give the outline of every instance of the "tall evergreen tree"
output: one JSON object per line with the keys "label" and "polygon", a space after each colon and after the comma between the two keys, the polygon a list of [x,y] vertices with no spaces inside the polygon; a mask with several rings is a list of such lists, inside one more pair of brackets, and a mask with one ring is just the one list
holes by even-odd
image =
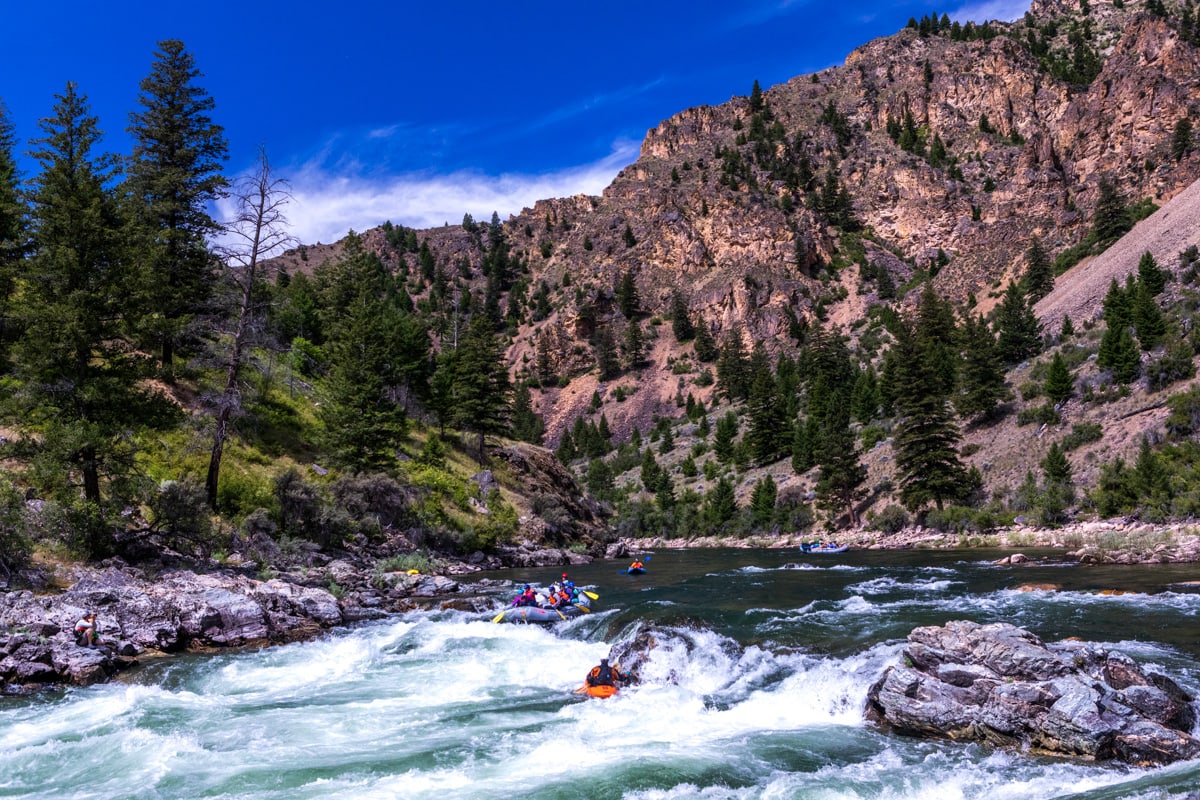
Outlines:
{"label": "tall evergreen tree", "polygon": [[776,381],[769,371],[759,373],[751,388],[747,406],[749,425],[744,438],[752,460],[758,464],[766,464],[775,462],[780,458],[787,443],[780,435],[781,431],[786,429],[786,417],[778,395]]}
{"label": "tall evergreen tree", "polygon": [[382,470],[395,461],[394,451],[405,434],[407,421],[404,409],[395,401],[392,390],[400,381],[394,354],[400,321],[398,310],[387,301],[382,285],[386,280],[378,259],[363,247],[361,239],[351,231],[339,261],[329,267],[328,295],[336,299],[336,313],[330,313],[326,323],[330,334],[325,347],[331,367],[323,383],[324,400],[318,410],[325,427],[325,438],[335,463],[354,471]]}
{"label": "tall evergreen tree", "polygon": [[[160,398],[147,392],[140,381],[149,367],[124,338],[133,320],[127,319],[132,280],[120,246],[122,223],[109,185],[115,158],[94,152],[101,135],[86,100],[70,82],[62,95],[57,95],[53,115],[40,121],[42,136],[33,140],[31,155],[41,167],[30,191],[33,253],[26,266],[18,304],[13,310],[15,327],[22,332],[13,349],[14,373],[21,385],[14,402],[21,421],[40,432],[38,463],[58,476],[57,487],[64,502],[72,505],[77,494],[76,476],[82,484],[84,530],[80,544],[90,555],[102,555],[110,547],[108,505],[103,494],[103,480],[118,494],[131,466],[127,431],[152,420]],[[130,497],[109,497],[121,504]]]}
{"label": "tall evergreen tree", "polygon": [[696,329],[692,322],[688,308],[681,292],[675,291],[672,295],[671,306],[672,330],[677,342],[682,343],[692,340],[696,335]]}
{"label": "tall evergreen tree", "polygon": [[748,399],[750,387],[749,363],[742,336],[742,327],[735,323],[723,338],[716,364],[718,389],[731,401]]}
{"label": "tall evergreen tree", "polygon": [[754,484],[750,500],[750,510],[752,519],[755,526],[761,529],[770,527],[774,521],[778,494],[778,488],[772,476],[768,473]]}
{"label": "tall evergreen tree", "polygon": [[738,421],[737,416],[733,411],[729,411],[718,420],[714,437],[713,449],[718,459],[725,463],[732,460],[734,452],[734,442],[738,432]]}
{"label": "tall evergreen tree", "polygon": [[706,323],[702,317],[698,317],[695,326],[695,333],[694,350],[697,360],[703,363],[710,363],[716,360],[719,350]]}
{"label": "tall evergreen tree", "polygon": [[1093,219],[1093,234],[1099,246],[1103,249],[1117,240],[1132,228],[1133,222],[1124,200],[1115,184],[1107,179],[1102,179],[1098,186],[1098,197]]}
{"label": "tall evergreen tree", "polygon": [[1064,402],[1072,395],[1074,387],[1074,380],[1060,351],[1056,352],[1049,366],[1043,389],[1047,398],[1056,404]]}
{"label": "tall evergreen tree", "polygon": [[130,114],[129,132],[134,144],[123,189],[128,199],[137,249],[145,274],[144,294],[151,315],[146,319],[147,331],[159,345],[161,363],[169,372],[175,351],[192,318],[208,309],[215,279],[214,265],[205,241],[220,228],[207,211],[213,202],[224,195],[226,182],[221,170],[228,154],[223,129],[210,118],[215,104],[208,92],[196,83],[202,75],[180,40],[160,40],[149,75],[140,83],[139,110]]}
{"label": "tall evergreen tree", "polygon": [[622,272],[617,285],[615,293],[618,308],[627,320],[634,320],[640,312],[640,300],[633,271],[629,269]]}
{"label": "tall evergreen tree", "polygon": [[996,339],[981,315],[967,314],[960,331],[959,338],[961,343],[962,359],[954,402],[957,412],[965,419],[979,418],[986,419],[994,415],[1003,401],[1009,396],[1005,381],[1005,374],[996,350]]}
{"label": "tall evergreen tree", "polygon": [[1055,277],[1052,263],[1039,238],[1035,236],[1031,240],[1030,246],[1026,254],[1026,270],[1022,280],[1024,290],[1031,304],[1036,302],[1050,293],[1054,285]]}
{"label": "tall evergreen tree", "polygon": [[941,298],[930,281],[925,283],[917,310],[914,332],[918,340],[919,350],[927,360],[931,375],[937,382],[930,390],[948,397],[955,384],[959,358],[955,348],[956,326],[953,309],[949,302]]}
{"label": "tall evergreen tree", "polygon": [[1139,281],[1134,290],[1133,309],[1133,318],[1134,324],[1141,349],[1148,351],[1158,346],[1167,332],[1167,323],[1150,289],[1143,283]]}
{"label": "tall evergreen tree", "polygon": [[1138,271],[1138,283],[1145,287],[1151,297],[1156,297],[1162,293],[1165,287],[1167,273],[1158,266],[1156,260],[1149,251],[1145,251],[1139,260]]}
{"label": "tall evergreen tree", "polygon": [[947,396],[929,389],[938,384],[929,362],[921,352],[919,341],[907,324],[898,329],[896,368],[895,405],[899,420],[895,429],[894,444],[899,475],[901,503],[914,512],[931,501],[940,509],[945,501],[957,499],[964,494],[968,485],[967,471],[959,459],[958,450],[960,435],[949,407]]}
{"label": "tall evergreen tree", "polygon": [[854,505],[866,494],[863,486],[867,477],[867,469],[861,462],[856,438],[850,428],[848,410],[844,409],[842,413],[829,420],[822,430],[822,438],[817,450],[817,458],[820,467],[816,490],[818,505],[827,512],[830,525],[843,512],[848,513],[851,527],[857,527],[858,519]]}
{"label": "tall evergreen tree", "polygon": [[736,516],[738,509],[735,492],[732,484],[727,477],[721,476],[705,495],[704,504],[704,517],[707,524],[716,532],[722,532]]}
{"label": "tall evergreen tree", "polygon": [[20,192],[20,178],[14,151],[16,143],[13,126],[4,103],[0,102],[0,371],[4,371],[8,348],[17,332],[13,326],[11,305],[14,295],[17,274],[21,261],[28,249],[28,211]]}
{"label": "tall evergreen tree", "polygon": [[1137,378],[1141,370],[1137,346],[1127,326],[1107,327],[1101,341],[1097,358],[1098,366],[1112,372],[1115,381],[1125,384],[1130,383]]}
{"label": "tall evergreen tree", "polygon": [[522,383],[515,388],[512,407],[512,432],[515,439],[541,445],[546,427],[543,418],[533,407],[530,389],[526,384]]}
{"label": "tall evergreen tree", "polygon": [[593,337],[592,345],[597,365],[599,380],[606,381],[616,377],[620,374],[620,362],[616,343],[611,329],[606,325],[602,325],[597,328]]}
{"label": "tall evergreen tree", "polygon": [[502,344],[486,317],[478,316],[471,321],[465,337],[457,351],[454,394],[454,421],[462,429],[476,433],[478,437],[477,459],[480,464],[485,463],[485,436],[503,434],[508,430],[511,407],[511,387]]}
{"label": "tall evergreen tree", "polygon": [[1041,326],[1026,300],[1025,294],[1018,283],[1010,282],[996,312],[994,325],[997,336],[997,354],[1004,364],[1015,364],[1037,355],[1042,350]]}

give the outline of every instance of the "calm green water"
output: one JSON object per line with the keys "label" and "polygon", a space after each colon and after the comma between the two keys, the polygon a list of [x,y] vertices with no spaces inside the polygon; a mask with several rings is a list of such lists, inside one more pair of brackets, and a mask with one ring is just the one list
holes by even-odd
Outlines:
{"label": "calm green water", "polygon": [[[903,551],[806,556],[790,550],[656,551],[644,576],[618,575],[627,562],[598,562],[570,570],[574,581],[600,594],[595,612],[552,627],[493,624],[488,616],[445,611],[413,614],[330,635],[320,641],[253,652],[178,658],[142,668],[118,683],[0,704],[0,798],[626,798],[630,800],[792,798],[1180,798],[1200,786],[1200,762],[1148,771],[1040,758],[960,744],[919,742],[882,734],[861,723],[866,689],[899,654],[901,640],[913,627],[956,619],[1014,622],[1049,640],[1070,636],[1113,643],[1200,693],[1200,595],[1167,589],[1171,583],[1200,579],[1197,566],[1094,568],[1047,562],[1015,569],[990,565],[999,553]],[[648,621],[668,630],[642,674],[646,682],[609,700],[586,700],[572,693],[592,664]],[[561,568],[492,574],[517,586],[527,581],[549,582]],[[1060,591],[1015,591],[1019,585],[1058,584]],[[497,611],[511,594],[496,596]]]}

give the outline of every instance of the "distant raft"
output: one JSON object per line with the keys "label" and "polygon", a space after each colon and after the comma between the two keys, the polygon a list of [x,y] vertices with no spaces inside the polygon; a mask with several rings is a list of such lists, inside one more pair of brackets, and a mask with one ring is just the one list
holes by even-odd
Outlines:
{"label": "distant raft", "polygon": [[573,604],[563,604],[557,607],[537,606],[519,606],[509,608],[492,619],[497,622],[503,622],[544,624],[558,622],[590,612],[590,598],[581,593],[578,599]]}
{"label": "distant raft", "polygon": [[848,545],[823,544],[817,543],[803,543],[800,545],[802,552],[810,554],[833,554],[845,552],[849,549]]}

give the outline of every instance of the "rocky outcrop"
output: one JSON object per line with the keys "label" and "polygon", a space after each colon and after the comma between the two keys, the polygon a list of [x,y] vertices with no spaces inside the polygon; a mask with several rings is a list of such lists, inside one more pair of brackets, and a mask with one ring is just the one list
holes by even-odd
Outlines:
{"label": "rocky outcrop", "polygon": [[983,625],[968,621],[952,621],[941,627],[919,627],[910,633],[901,665],[890,667],[868,693],[867,717],[898,734],[979,742],[1097,760],[1113,760],[1134,764],[1165,764],[1200,756],[1200,741],[1189,734],[1197,720],[1191,697],[1167,676],[1144,670],[1126,655],[1097,644],[1069,641],[1046,645],[1033,634],[1006,623]]}
{"label": "rocky outcrop", "polygon": [[[67,591],[57,596],[37,596],[31,591],[0,593],[0,678],[7,693],[49,684],[66,683],[85,685],[101,681],[136,662],[136,657],[149,653],[170,653],[193,649],[284,642],[307,638],[346,621],[337,599],[324,589],[299,586],[276,579],[264,581],[233,573],[198,574],[185,571],[169,571],[153,576],[112,561],[105,569],[83,570],[80,579]],[[93,649],[76,645],[72,626],[87,611],[96,611],[102,645]]]}

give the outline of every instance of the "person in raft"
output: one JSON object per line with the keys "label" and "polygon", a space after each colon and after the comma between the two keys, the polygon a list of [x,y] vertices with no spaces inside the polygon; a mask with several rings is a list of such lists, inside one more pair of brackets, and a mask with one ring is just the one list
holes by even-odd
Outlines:
{"label": "person in raft", "polygon": [[74,631],[76,636],[76,642],[78,646],[91,648],[100,643],[99,637],[97,633],[96,616],[95,612],[87,612],[81,619],[77,621],[74,627]]}
{"label": "person in raft", "polygon": [[611,666],[607,658],[602,658],[599,665],[592,668],[586,677],[585,682],[587,686],[616,686],[618,681],[622,680],[628,676],[620,672],[619,667]]}
{"label": "person in raft", "polygon": [[529,606],[536,605],[536,596],[534,591],[529,584],[525,584],[523,591],[513,598],[512,606],[516,607],[521,606]]}
{"label": "person in raft", "polygon": [[644,564],[640,559],[636,559],[629,567],[629,571],[640,570],[644,569]]}

